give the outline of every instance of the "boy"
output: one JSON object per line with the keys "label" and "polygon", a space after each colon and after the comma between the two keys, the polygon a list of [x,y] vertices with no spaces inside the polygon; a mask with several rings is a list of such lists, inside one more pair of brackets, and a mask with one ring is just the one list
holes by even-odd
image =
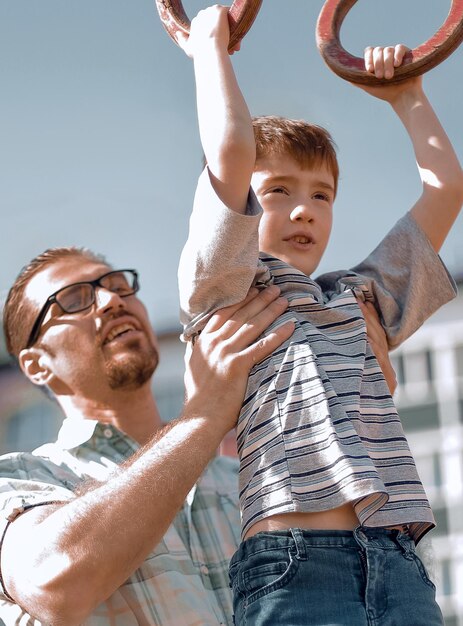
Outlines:
{"label": "boy", "polygon": [[[455,295],[454,286],[437,254],[463,202],[463,175],[452,147],[423,92],[420,78],[381,88],[364,88],[369,93],[390,103],[404,125],[413,143],[424,190],[417,203],[364,262],[349,271],[326,274],[315,281],[311,278],[328,243],[332,222],[332,210],[337,188],[338,165],[329,133],[311,124],[272,117],[254,119],[254,127],[235,78],[227,50],[229,35],[226,8],[216,6],[200,13],[192,25],[189,41],[182,39],[182,47],[194,59],[200,133],[208,167],[199,180],[188,240],[182,256],[179,272],[184,338],[193,340],[214,310],[242,298],[251,285],[277,284],[291,304],[280,320],[295,319],[296,329],[290,340],[251,372],[237,430],[240,465],[240,495],[243,543],[230,564],[236,624],[373,624],[442,625],[434,588],[414,550],[415,544],[435,523],[388,388],[366,338],[364,320],[357,300],[375,303],[392,348],[412,334],[436,309]],[[390,78],[402,61],[406,47],[367,49],[365,56],[367,70]]]}

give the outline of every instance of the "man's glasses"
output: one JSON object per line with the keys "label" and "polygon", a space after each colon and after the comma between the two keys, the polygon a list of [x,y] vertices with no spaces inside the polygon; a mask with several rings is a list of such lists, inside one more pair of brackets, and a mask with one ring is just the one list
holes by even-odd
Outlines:
{"label": "man's glasses", "polygon": [[101,287],[119,295],[121,297],[126,297],[134,294],[139,290],[138,273],[132,269],[126,269],[124,270],[116,270],[108,272],[94,280],[75,283],[62,288],[49,296],[39,313],[34,323],[25,348],[30,348],[36,341],[39,335],[41,326],[50,307],[55,303],[66,313],[77,313],[89,308],[95,303],[95,291],[97,287]]}

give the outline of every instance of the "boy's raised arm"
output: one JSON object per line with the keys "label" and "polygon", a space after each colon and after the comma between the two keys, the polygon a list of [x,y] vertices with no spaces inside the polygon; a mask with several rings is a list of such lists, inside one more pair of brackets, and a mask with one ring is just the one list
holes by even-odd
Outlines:
{"label": "boy's raised arm", "polygon": [[228,8],[215,5],[198,13],[197,17],[192,21],[189,38],[178,33],[179,43],[189,57],[193,58],[196,83],[198,117],[201,140],[213,186],[217,194],[224,204],[237,212],[244,213],[255,161],[255,144],[250,114],[237,82],[228,50],[229,36]]}
{"label": "boy's raised arm", "polygon": [[[435,250],[439,251],[463,204],[463,173],[457,157],[449,140],[423,90],[421,77],[417,77],[401,83],[378,87],[361,87],[369,94],[388,102],[401,120],[411,139],[414,149],[418,168],[423,186],[423,192],[410,212],[428,238]],[[385,48],[367,48],[365,52],[365,68],[379,77],[393,77],[394,68],[401,64],[407,48],[402,45]]]}

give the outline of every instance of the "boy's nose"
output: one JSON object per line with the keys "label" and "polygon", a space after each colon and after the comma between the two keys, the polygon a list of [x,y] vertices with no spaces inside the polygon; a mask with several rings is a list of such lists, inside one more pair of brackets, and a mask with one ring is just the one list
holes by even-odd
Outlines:
{"label": "boy's nose", "polygon": [[308,222],[313,222],[313,212],[311,208],[310,203],[305,202],[297,205],[292,211],[290,217],[291,221]]}

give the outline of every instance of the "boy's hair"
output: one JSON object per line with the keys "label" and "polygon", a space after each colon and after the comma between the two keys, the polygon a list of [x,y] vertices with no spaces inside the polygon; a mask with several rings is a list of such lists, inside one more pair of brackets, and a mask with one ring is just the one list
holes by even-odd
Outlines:
{"label": "boy's hair", "polygon": [[339,167],[336,154],[336,147],[332,138],[328,131],[321,127],[302,120],[293,120],[277,116],[263,116],[252,118],[256,145],[256,162],[270,155],[284,155],[292,157],[303,168],[324,165],[331,171],[334,179],[336,194],[339,175]]}
{"label": "boy's hair", "polygon": [[27,285],[33,277],[48,266],[70,257],[80,257],[87,260],[108,265],[103,256],[96,254],[86,248],[72,247],[65,247],[48,249],[34,258],[28,265],[23,268],[9,291],[3,310],[3,327],[7,350],[9,354],[17,358],[20,352],[24,348],[34,320],[35,313],[28,304],[24,296]]}

